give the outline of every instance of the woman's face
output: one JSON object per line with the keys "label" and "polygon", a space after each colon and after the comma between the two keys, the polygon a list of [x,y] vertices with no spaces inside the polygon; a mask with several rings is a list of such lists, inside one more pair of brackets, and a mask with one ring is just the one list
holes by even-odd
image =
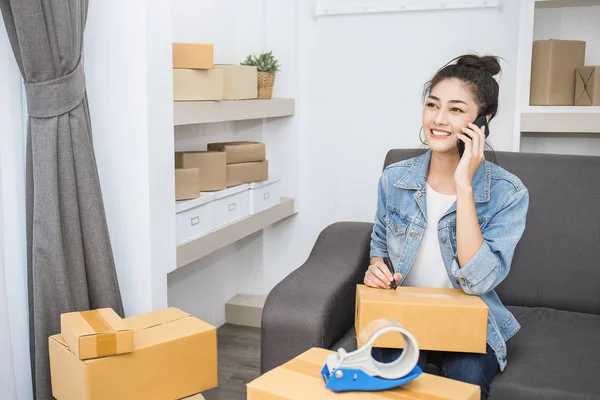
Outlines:
{"label": "woman's face", "polygon": [[422,117],[423,130],[425,135],[425,139],[432,151],[443,153],[457,153],[457,133],[463,133],[460,129],[477,118],[478,108],[470,89],[461,80],[454,78],[450,78],[441,81],[431,88],[430,93],[425,102]]}

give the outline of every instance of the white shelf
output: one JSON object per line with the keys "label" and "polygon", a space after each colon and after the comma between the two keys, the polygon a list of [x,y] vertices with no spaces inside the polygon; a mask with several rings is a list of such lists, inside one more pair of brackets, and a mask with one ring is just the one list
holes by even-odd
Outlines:
{"label": "white shelf", "polygon": [[594,6],[600,6],[600,0],[535,0],[535,8],[552,8],[571,7]]}
{"label": "white shelf", "polygon": [[273,99],[206,101],[178,101],[174,102],[174,126],[207,123],[256,119],[291,116],[295,114],[295,100],[287,98],[271,98]]}
{"label": "white shelf", "polygon": [[570,106],[528,106],[521,114],[521,132],[558,133],[600,133],[600,107]]}
{"label": "white shelf", "polygon": [[216,229],[196,238],[177,246],[177,268],[184,266],[254,233],[259,231],[294,214],[294,199],[290,198],[282,197],[280,204],[276,206]]}

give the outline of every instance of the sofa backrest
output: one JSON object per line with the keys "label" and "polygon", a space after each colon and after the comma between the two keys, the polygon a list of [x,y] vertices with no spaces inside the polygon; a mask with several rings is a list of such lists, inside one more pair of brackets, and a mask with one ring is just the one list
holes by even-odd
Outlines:
{"label": "sofa backrest", "polygon": [[[534,307],[546,307],[563,310],[600,314],[600,157],[566,155],[496,152],[498,165],[519,177],[528,189],[530,200],[525,232],[516,249],[509,275],[496,291],[506,305]],[[424,153],[423,149],[399,149],[388,152],[384,166]]]}

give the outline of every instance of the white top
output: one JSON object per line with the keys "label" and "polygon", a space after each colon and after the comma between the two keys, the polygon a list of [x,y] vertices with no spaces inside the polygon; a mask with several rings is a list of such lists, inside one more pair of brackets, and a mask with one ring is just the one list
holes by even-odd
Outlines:
{"label": "white top", "polygon": [[418,252],[415,261],[410,270],[403,283],[404,286],[426,287],[437,288],[453,288],[453,286],[447,272],[442,258],[438,235],[438,224],[440,219],[456,200],[456,195],[448,195],[439,193],[433,190],[427,182],[426,189],[427,219],[427,226]]}

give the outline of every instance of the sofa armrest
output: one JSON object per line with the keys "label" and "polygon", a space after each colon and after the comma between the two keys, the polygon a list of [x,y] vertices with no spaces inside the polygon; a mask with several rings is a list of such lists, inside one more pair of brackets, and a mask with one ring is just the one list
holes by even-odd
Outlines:
{"label": "sofa armrest", "polygon": [[263,310],[261,329],[261,372],[265,372],[284,363],[312,347],[329,348],[344,335],[354,323],[354,312],[356,293],[356,285],[362,282],[369,263],[370,241],[373,224],[357,222],[339,222],[329,226],[321,232],[306,262],[276,285],[267,297]]}

